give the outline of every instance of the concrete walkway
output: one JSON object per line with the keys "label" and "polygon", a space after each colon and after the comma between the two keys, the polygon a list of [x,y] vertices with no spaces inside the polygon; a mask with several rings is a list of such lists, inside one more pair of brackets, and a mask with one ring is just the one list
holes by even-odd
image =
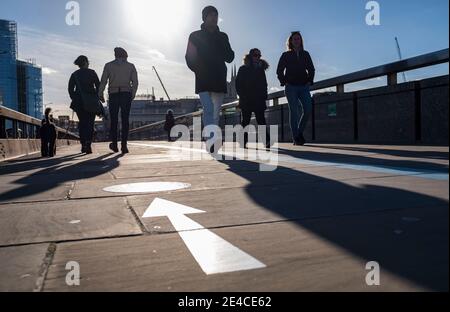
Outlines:
{"label": "concrete walkway", "polygon": [[[313,145],[302,147],[280,144],[277,170],[261,171],[260,162],[243,158],[235,160],[215,160],[200,150],[181,149],[175,145],[163,142],[136,142],[130,145],[130,155],[111,154],[106,144],[95,144],[93,155],[85,156],[78,153],[78,145],[61,149],[55,159],[30,158],[0,164],[0,291],[287,291],[403,291],[448,290],[449,206],[449,147],[428,147],[341,145]],[[376,261],[380,267],[380,286],[369,286],[366,282],[366,263]],[[80,286],[67,286],[67,262],[79,263],[81,275]],[[135,184],[112,192],[104,189],[125,184]]]}

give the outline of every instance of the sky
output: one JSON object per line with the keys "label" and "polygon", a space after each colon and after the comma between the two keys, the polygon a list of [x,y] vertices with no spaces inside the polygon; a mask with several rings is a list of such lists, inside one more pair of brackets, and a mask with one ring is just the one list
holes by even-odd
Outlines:
{"label": "sky", "polygon": [[[151,66],[156,67],[168,91],[171,98],[195,97],[193,73],[186,67],[184,58],[189,34],[200,28],[202,7],[213,5],[219,9],[219,28],[228,34],[236,58],[232,65],[241,66],[243,56],[252,48],[259,48],[271,66],[267,73],[270,91],[282,90],[276,78],[276,68],[280,55],[286,50],[285,43],[291,31],[300,30],[304,36],[305,48],[311,54],[317,71],[316,81],[399,60],[394,38],[398,36],[404,58],[449,48],[449,0],[379,0],[380,12],[380,26],[368,26],[365,17],[370,12],[366,8],[367,0],[103,0],[79,0],[80,10],[80,26],[70,26],[66,22],[68,0],[1,0],[0,5],[0,19],[14,20],[18,23],[19,59],[35,59],[43,68],[44,104],[53,107],[56,115],[69,115],[70,100],[67,93],[67,83],[71,73],[77,69],[72,63],[78,55],[86,55],[90,58],[91,68],[101,75],[104,64],[114,59],[113,48],[120,45],[128,51],[129,61],[135,64],[139,73],[140,83],[139,94],[150,92],[154,86],[157,99],[166,96]],[[448,64],[407,73],[407,79],[412,80],[439,75],[448,74]],[[385,84],[384,77],[350,86],[348,90]]]}

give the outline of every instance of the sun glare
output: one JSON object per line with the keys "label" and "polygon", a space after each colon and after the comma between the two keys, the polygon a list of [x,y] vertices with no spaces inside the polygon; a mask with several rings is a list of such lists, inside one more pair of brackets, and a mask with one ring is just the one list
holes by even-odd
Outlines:
{"label": "sun glare", "polygon": [[129,26],[135,34],[137,34],[153,38],[167,38],[176,34],[183,22],[187,20],[187,15],[189,12],[189,0],[126,0],[125,4]]}

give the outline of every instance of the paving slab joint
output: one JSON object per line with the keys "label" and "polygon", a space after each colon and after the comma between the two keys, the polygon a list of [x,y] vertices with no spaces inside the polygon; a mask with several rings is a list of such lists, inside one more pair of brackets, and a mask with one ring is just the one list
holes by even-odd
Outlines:
{"label": "paving slab joint", "polygon": [[48,248],[44,259],[39,272],[35,287],[33,291],[34,292],[42,292],[44,288],[45,279],[46,279],[51,263],[52,264],[54,256],[56,252],[57,247],[56,243],[50,243]]}
{"label": "paving slab joint", "polygon": [[148,234],[148,232],[145,226],[142,222],[141,220],[132,206],[129,202],[127,197],[126,196],[124,200],[127,207],[133,216],[136,222],[140,228],[143,234]]}

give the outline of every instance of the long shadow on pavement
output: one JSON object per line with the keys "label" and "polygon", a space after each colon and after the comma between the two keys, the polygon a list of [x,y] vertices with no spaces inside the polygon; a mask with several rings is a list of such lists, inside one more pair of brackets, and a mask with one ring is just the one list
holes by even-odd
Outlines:
{"label": "long shadow on pavement", "polygon": [[[376,261],[380,264],[382,272],[386,270],[428,289],[448,291],[448,249],[449,245],[448,216],[448,201],[410,191],[379,185],[380,180],[374,180],[373,184],[359,185],[351,185],[335,180],[319,177],[297,170],[281,166],[274,172],[261,172],[255,176],[254,171],[242,171],[243,163],[250,167],[258,166],[257,163],[243,160],[231,161],[222,160],[221,162],[229,166],[229,171],[248,180],[249,184],[244,190],[256,204],[279,215],[284,219],[293,221],[300,227],[305,229],[360,258],[368,261]],[[280,180],[280,176],[290,180],[294,175],[298,180],[297,184],[256,187],[258,181]],[[359,163],[368,162],[364,157],[350,156],[352,161]],[[300,153],[310,160],[317,160],[316,153]],[[410,223],[404,221],[401,217],[416,217],[418,222]],[[366,283],[363,275],[361,283]],[[397,229],[404,231],[400,234]],[[326,160],[330,161],[330,155]]]}
{"label": "long shadow on pavement", "polygon": [[11,174],[23,171],[42,168],[42,169],[25,176],[20,177],[10,183],[19,185],[18,187],[4,193],[0,197],[2,202],[6,202],[21,198],[38,194],[55,188],[65,183],[77,180],[93,178],[111,171],[119,166],[119,158],[123,157],[120,153],[113,157],[107,158],[114,154],[108,154],[97,157],[79,161],[67,164],[68,161],[81,157],[81,154],[61,157],[50,159],[14,163],[7,166],[1,167],[2,174]]}
{"label": "long shadow on pavement", "polygon": [[[320,153],[315,151],[305,150],[292,150],[280,148],[278,151],[280,155],[286,155],[308,161],[329,162],[336,163],[337,165],[344,164],[354,165],[373,166],[396,168],[403,168],[406,170],[410,169],[436,171],[440,173],[448,173],[449,171],[448,165],[427,162],[425,161],[398,159],[391,159],[377,158],[359,155],[354,155],[346,153],[340,154]],[[416,156],[420,158],[420,155]]]}

